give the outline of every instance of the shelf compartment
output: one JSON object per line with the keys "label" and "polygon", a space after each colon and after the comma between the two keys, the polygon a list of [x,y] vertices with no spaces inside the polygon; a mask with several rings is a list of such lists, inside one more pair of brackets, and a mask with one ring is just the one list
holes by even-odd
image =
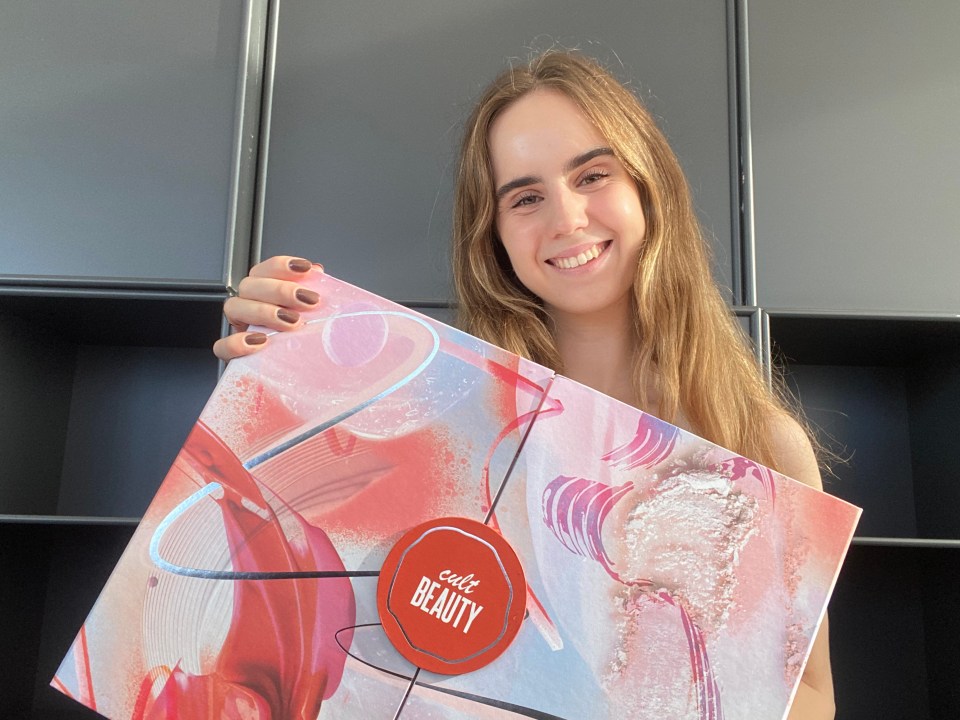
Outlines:
{"label": "shelf compartment", "polygon": [[2,289],[0,295],[0,385],[5,389],[3,410],[0,414],[0,456],[4,476],[0,488],[0,515],[41,516],[140,517],[216,383],[218,364],[210,349],[221,331],[221,297],[216,295],[139,295],[135,293],[45,296]]}
{"label": "shelf compartment", "polygon": [[885,547],[853,545],[840,575],[830,606],[831,653],[837,705],[837,717],[847,720],[872,720],[883,717],[916,720],[935,718],[960,717],[960,690],[955,682],[960,669],[960,623],[955,612],[960,603],[960,548]]}
{"label": "shelf compartment", "polygon": [[960,473],[952,453],[960,429],[960,316],[861,316],[794,312],[770,312],[765,320],[774,358],[785,362],[787,383],[798,399],[824,445],[842,458],[833,464],[834,477],[824,476],[826,489],[865,509],[858,529],[859,536],[948,540],[960,538]]}
{"label": "shelf compartment", "polygon": [[0,569],[5,580],[0,585],[0,601],[4,610],[4,621],[0,626],[0,639],[5,647],[18,649],[0,659],[0,716],[7,718],[66,718],[83,720],[101,717],[50,688],[48,684],[133,533],[134,526],[121,526],[0,524]]}

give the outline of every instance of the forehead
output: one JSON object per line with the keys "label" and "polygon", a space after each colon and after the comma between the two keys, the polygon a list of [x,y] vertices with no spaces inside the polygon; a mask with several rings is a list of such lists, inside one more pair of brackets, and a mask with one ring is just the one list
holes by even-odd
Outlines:
{"label": "forehead", "polygon": [[499,184],[517,175],[543,175],[562,168],[567,161],[587,150],[608,144],[602,135],[572,100],[558,91],[547,89],[538,89],[523,96],[504,109],[492,123],[489,133],[489,145],[495,182]]}

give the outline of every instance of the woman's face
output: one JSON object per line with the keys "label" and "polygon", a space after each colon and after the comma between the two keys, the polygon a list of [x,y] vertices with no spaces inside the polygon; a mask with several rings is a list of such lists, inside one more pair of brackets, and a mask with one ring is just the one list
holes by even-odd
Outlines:
{"label": "woman's face", "polygon": [[541,89],[526,94],[506,108],[491,125],[489,140],[497,201],[496,227],[516,274],[525,287],[539,297],[556,320],[562,315],[584,317],[613,311],[629,313],[629,299],[646,230],[645,221],[637,186],[623,165],[614,156],[607,141],[568,97],[556,91]]}

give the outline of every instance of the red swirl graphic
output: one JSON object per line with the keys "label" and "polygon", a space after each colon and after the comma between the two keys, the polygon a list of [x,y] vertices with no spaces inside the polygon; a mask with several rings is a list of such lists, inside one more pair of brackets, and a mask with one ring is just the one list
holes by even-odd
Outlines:
{"label": "red swirl graphic", "polygon": [[[334,640],[338,630],[355,625],[355,601],[350,580],[345,577],[316,579],[242,580],[233,582],[233,618],[227,635],[210,674],[194,675],[177,666],[154,668],[143,681],[132,720],[172,720],[183,717],[302,718],[317,717],[323,699],[330,698],[340,683],[346,655]],[[218,482],[225,490],[219,502],[235,572],[265,570],[283,572],[344,570],[338,554],[325,533],[294,514],[302,534],[298,543],[290,542],[254,480],[220,439],[202,423],[198,423],[183,448],[196,468],[201,468],[207,482]],[[244,498],[269,511],[267,519],[243,506]],[[153,694],[158,678],[165,679],[158,693]],[[349,645],[350,635],[340,638]]]}

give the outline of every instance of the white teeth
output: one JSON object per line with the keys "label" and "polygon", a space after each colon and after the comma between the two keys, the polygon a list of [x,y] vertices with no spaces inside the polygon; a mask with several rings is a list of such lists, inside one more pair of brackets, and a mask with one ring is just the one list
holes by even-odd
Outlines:
{"label": "white teeth", "polygon": [[598,257],[602,251],[601,244],[597,244],[573,257],[559,258],[552,259],[552,263],[557,267],[564,269],[573,269],[583,265]]}

